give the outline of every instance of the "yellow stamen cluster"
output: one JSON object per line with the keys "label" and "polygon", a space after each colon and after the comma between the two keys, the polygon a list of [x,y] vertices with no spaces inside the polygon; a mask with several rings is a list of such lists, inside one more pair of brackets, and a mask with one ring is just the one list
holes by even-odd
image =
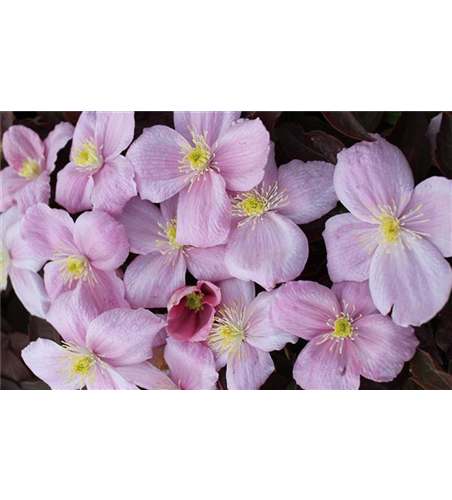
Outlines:
{"label": "yellow stamen cluster", "polygon": [[100,168],[103,164],[103,159],[101,155],[98,151],[93,138],[85,139],[80,147],[75,149],[73,156],[73,161],[76,166],[82,169],[96,169]]}
{"label": "yellow stamen cluster", "polygon": [[193,170],[197,171],[201,171],[207,168],[209,164],[210,160],[210,150],[204,141],[196,143],[196,147],[191,150],[185,157],[189,162]]}
{"label": "yellow stamen cluster", "polygon": [[189,294],[185,297],[185,307],[196,312],[198,312],[203,309],[203,306],[202,301],[204,296],[205,295],[201,292],[196,291]]}
{"label": "yellow stamen cluster", "polygon": [[80,384],[79,388],[82,389],[86,384],[87,379],[92,385],[95,380],[97,366],[101,369],[105,369],[105,363],[93,353],[90,349],[70,343],[63,342],[62,345],[66,350],[66,354],[61,358],[61,362],[64,366],[60,372],[67,374],[68,381],[72,382],[75,377],[79,378]]}
{"label": "yellow stamen cluster", "polygon": [[62,265],[60,269],[61,272],[60,276],[63,281],[71,285],[73,281],[79,281],[77,280],[87,281],[90,285],[95,282],[95,278],[92,271],[91,267],[88,261],[85,257],[81,256],[68,256],[61,259]]}
{"label": "yellow stamen cluster", "polygon": [[245,215],[249,217],[261,216],[266,210],[266,200],[264,197],[257,195],[249,194],[244,200],[237,203],[237,207],[242,210]]}
{"label": "yellow stamen cluster", "polygon": [[37,161],[33,159],[29,158],[28,159],[28,160],[23,162],[21,170],[18,173],[19,176],[29,180],[37,178],[41,173],[41,169]]}
{"label": "yellow stamen cluster", "polygon": [[381,224],[380,228],[383,236],[385,240],[388,244],[392,244],[397,243],[400,235],[402,231],[401,230],[399,220],[394,216],[384,213],[380,216]]}
{"label": "yellow stamen cluster", "polygon": [[[158,225],[162,231],[158,232],[158,235],[165,239],[161,240],[156,240],[157,245],[168,245],[175,250],[182,250],[184,245],[179,244],[176,239],[177,229],[177,220],[175,219],[170,220],[172,221],[166,222],[166,226],[159,222]],[[167,252],[163,251],[161,252],[164,254]]]}
{"label": "yellow stamen cluster", "polygon": [[335,320],[334,325],[334,332],[331,334],[335,337],[340,338],[344,338],[351,337],[353,332],[352,324],[350,320],[344,317],[342,317]]}

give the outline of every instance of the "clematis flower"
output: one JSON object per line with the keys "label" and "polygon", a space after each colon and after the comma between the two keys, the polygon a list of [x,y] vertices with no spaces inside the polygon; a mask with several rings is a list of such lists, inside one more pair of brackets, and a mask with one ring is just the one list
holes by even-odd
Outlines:
{"label": "clematis flower", "polygon": [[302,273],[308,257],[308,243],[306,237],[297,224],[304,224],[317,219],[332,210],[337,203],[337,199],[333,186],[334,166],[325,162],[315,161],[305,163],[299,160],[293,160],[277,169],[272,148],[269,156],[263,182],[251,191],[239,194],[232,198],[233,226],[227,243],[225,260],[227,268],[233,276],[242,280],[253,280],[267,290],[274,288],[276,284],[294,279]]}
{"label": "clematis flower", "polygon": [[75,223],[65,210],[52,209],[42,203],[30,208],[24,217],[22,225],[22,237],[33,250],[36,256],[49,262],[44,266],[44,281],[46,289],[52,301],[64,292],[80,287],[86,288],[99,311],[120,307],[130,307],[124,298],[125,291],[123,281],[116,275],[116,269],[128,258],[129,246],[125,230],[118,222],[105,212],[97,210],[80,215]]}
{"label": "clematis flower", "polygon": [[37,273],[43,265],[45,260],[38,257],[32,249],[25,243],[20,234],[21,221],[22,217],[17,206],[13,206],[0,216],[1,240],[0,271],[1,291],[6,290],[8,275],[10,278],[12,286],[16,294],[24,306],[32,315],[45,318],[50,302],[44,286],[43,280]]}
{"label": "clematis flower", "polygon": [[179,244],[176,238],[177,228],[177,195],[172,198],[161,203],[160,209],[148,201],[135,197],[128,202],[118,220],[122,223],[126,230],[131,247],[131,251],[139,255],[128,267],[125,273],[124,280],[126,291],[126,298],[132,307],[166,307],[173,292],[185,285],[185,277],[187,268],[194,277],[199,280],[218,281],[231,277],[224,263],[225,245],[203,249]]}
{"label": "clematis flower", "polygon": [[405,362],[412,358],[418,344],[413,328],[397,326],[388,316],[380,315],[373,302],[369,289],[368,282],[343,282],[334,284],[331,290],[315,282],[299,281],[285,284],[277,290],[271,313],[273,325],[310,342],[301,352],[294,366],[294,379],[303,389],[358,389],[360,384],[360,375],[378,382],[387,382],[393,380],[401,371]]}
{"label": "clematis flower", "polygon": [[17,203],[20,212],[24,213],[31,206],[40,202],[48,203],[50,196],[50,175],[54,170],[58,152],[62,149],[71,138],[74,132],[74,127],[68,123],[59,123],[43,142],[33,130],[20,125],[11,126],[5,133],[3,137],[3,150],[5,158],[9,166],[2,170],[0,174],[1,195],[0,200],[0,211],[3,212]]}
{"label": "clematis flower", "polygon": [[63,340],[62,346],[46,339],[39,339],[33,342],[22,351],[22,357],[34,374],[44,381],[53,389],[59,390],[84,388],[98,390],[126,389],[130,390],[139,389],[133,381],[135,371],[139,375],[143,365],[152,355],[152,347],[156,335],[165,323],[152,313],[143,309],[133,310],[129,308],[112,309],[99,315],[86,288],[83,287],[72,293],[65,293],[53,303],[48,313],[47,320],[56,328]]}
{"label": "clematis flower", "polygon": [[198,247],[211,247],[225,243],[229,233],[231,218],[231,204],[226,190],[242,191],[251,189],[262,180],[269,149],[269,135],[260,120],[239,120],[240,112],[174,112],[175,130],[164,126],[154,126],[144,130],[143,134],[132,144],[126,156],[134,167],[138,190],[142,198],[159,203],[180,192],[177,216],[178,223],[176,237],[180,244]]}
{"label": "clematis flower", "polygon": [[254,283],[234,279],[230,279],[219,283],[222,300],[221,306],[217,310],[217,315],[207,342],[217,358],[217,369],[227,365],[226,377],[228,390],[255,390],[260,388],[274,370],[274,363],[269,353],[275,350],[280,350],[289,342],[295,342],[297,338],[272,325],[270,318],[270,311],[275,293],[263,292],[256,297]]}
{"label": "clematis flower", "polygon": [[76,125],[70,155],[71,161],[63,170],[58,173],[56,191],[56,201],[71,213],[75,213],[94,208],[103,210],[111,214],[118,214],[130,198],[136,195],[133,169],[129,162],[121,153],[129,146],[133,139],[134,129],[134,112],[83,112]]}
{"label": "clematis flower", "polygon": [[168,305],[167,328],[168,335],[176,340],[183,341],[197,342],[206,340],[213,323],[215,312],[215,307],[220,303],[221,295],[219,288],[211,283],[204,281],[198,281],[196,286],[186,286],[175,291],[171,297]]}
{"label": "clematis flower", "polygon": [[386,315],[392,310],[392,318],[399,325],[419,325],[431,319],[447,302],[452,288],[452,273],[449,263],[443,258],[452,256],[452,180],[432,176],[414,188],[413,178],[409,165],[401,151],[378,136],[374,136],[375,142],[363,142],[339,153],[334,179],[334,185],[340,201],[352,213],[334,216],[327,221],[324,236],[327,248],[329,274],[333,281],[369,281],[373,301],[381,314]]}
{"label": "clematis flower", "polygon": [[[133,381],[142,388],[153,390],[212,390],[216,389],[216,383],[218,379],[218,374],[215,368],[214,356],[208,347],[196,342],[179,342],[168,337],[164,352],[165,360],[168,367],[168,375],[149,363],[143,363],[139,368],[132,367],[130,375]],[[123,368],[122,373],[127,375],[129,369]]]}

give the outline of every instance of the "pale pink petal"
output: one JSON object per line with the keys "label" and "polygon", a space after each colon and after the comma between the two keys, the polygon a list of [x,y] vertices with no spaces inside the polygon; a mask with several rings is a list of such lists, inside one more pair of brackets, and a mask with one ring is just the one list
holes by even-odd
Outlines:
{"label": "pale pink petal", "polygon": [[255,297],[255,284],[251,281],[245,281],[234,278],[219,282],[218,285],[221,291],[221,304],[228,307],[232,307],[234,303],[248,305],[252,302]]}
{"label": "pale pink petal", "polygon": [[317,283],[309,281],[298,281],[284,284],[276,291],[276,295],[273,303],[271,314],[273,324],[277,327],[285,331],[305,339],[309,340],[321,334],[325,334],[330,328],[327,324],[328,320],[335,319],[335,315],[340,313],[340,307],[337,299],[334,293],[326,287]]}
{"label": "pale pink petal", "polygon": [[83,143],[87,140],[94,141],[95,139],[96,112],[82,112],[78,120],[74,131],[73,138],[70,155],[71,159],[75,157],[77,154],[76,150],[83,147]]}
{"label": "pale pink petal", "polygon": [[46,383],[54,390],[72,390],[81,388],[80,377],[74,376],[69,377],[67,373],[61,371],[69,361],[66,350],[54,342],[47,339],[40,338],[29,344],[22,352],[22,357],[25,363],[35,375]]}
{"label": "pale pink petal", "polygon": [[119,156],[105,162],[103,166],[94,176],[94,187],[92,192],[91,199],[94,208],[104,210],[112,214],[119,214],[122,210],[124,206],[131,198],[137,194],[136,186],[134,180],[134,171],[132,166],[128,160],[123,156]]}
{"label": "pale pink petal", "polygon": [[263,219],[255,224],[254,229],[251,222],[232,230],[227,245],[225,262],[230,272],[233,276],[246,281],[252,280],[259,284],[267,290],[271,290],[278,283],[289,281],[294,279],[300,275],[306,263],[308,255],[308,243],[306,237],[299,227],[288,219],[275,213],[270,212],[265,215]]}
{"label": "pale pink petal", "polygon": [[241,347],[240,355],[231,359],[227,365],[227,370],[226,374],[227,386],[229,390],[257,390],[262,386],[274,370],[274,364],[269,353],[257,349],[243,341]]}
{"label": "pale pink petal", "polygon": [[[357,318],[359,315],[366,316],[377,313],[378,309],[373,302],[369,287],[369,281],[359,282],[344,281],[339,283],[333,283],[332,290],[336,296],[341,307],[344,311],[344,303],[347,304],[347,311],[353,318]],[[354,312],[351,314],[352,308]]]}
{"label": "pale pink petal", "polygon": [[35,252],[32,246],[26,243],[21,236],[21,223],[19,221],[7,230],[5,239],[6,247],[8,248],[10,257],[14,267],[37,272],[42,268],[46,261],[46,260],[38,257]]}
{"label": "pale pink petal", "polygon": [[164,230],[166,226],[160,210],[157,206],[146,200],[142,200],[138,197],[133,197],[126,205],[122,213],[118,218],[119,222],[124,226],[130,245],[131,252],[138,254],[145,255],[154,251],[158,251],[160,246],[157,241],[162,240],[163,236],[159,232],[165,235]]}
{"label": "pale pink petal", "polygon": [[335,207],[338,201],[333,184],[334,166],[328,163],[319,161],[303,162],[299,160],[294,160],[289,163],[280,167],[278,171],[278,193],[284,193],[288,198],[288,204],[277,209],[280,214],[285,216],[297,224],[305,224],[315,220],[323,216]]}
{"label": "pale pink petal", "polygon": [[47,263],[44,267],[44,282],[46,290],[52,302],[62,294],[76,288],[78,281],[65,281],[63,274],[65,270],[65,262],[61,260],[58,260]]}
{"label": "pale pink petal", "polygon": [[165,359],[169,367],[170,373],[170,377],[177,386],[184,390],[215,390],[218,378],[218,374],[215,368],[215,363],[213,354],[210,349],[200,343],[188,342],[181,342],[168,338],[164,353]]}
{"label": "pale pink petal", "polygon": [[427,234],[426,239],[434,245],[444,257],[452,257],[452,180],[440,177],[432,177],[417,185],[403,215],[407,216],[404,222],[404,228],[409,230]]}
{"label": "pale pink petal", "polygon": [[330,341],[320,343],[323,337],[317,337],[310,341],[306,347],[302,350],[295,363],[293,373],[294,378],[299,386],[307,390],[358,390],[360,383],[360,368],[359,363],[355,361],[346,346],[341,355],[335,346],[332,350]]}
{"label": "pale pink petal", "polygon": [[99,311],[106,311],[114,308],[123,307],[129,307],[129,303],[125,299],[125,289],[123,281],[118,275],[116,271],[104,271],[92,268],[94,283],[84,282],[83,285],[91,295],[91,299],[94,305],[95,304]]}
{"label": "pale pink petal", "polygon": [[86,210],[92,209],[91,196],[94,186],[94,181],[92,175],[89,175],[89,172],[82,172],[71,162],[62,169],[57,175],[56,194],[55,198],[58,204],[62,206],[71,213],[77,213]]}
{"label": "pale pink petal", "polygon": [[352,281],[363,281],[368,279],[371,259],[375,249],[375,240],[378,230],[377,226],[370,224],[361,221],[351,214],[342,214],[333,217],[327,220],[323,234],[327,250],[328,268],[329,276],[333,282],[349,280]]}
{"label": "pale pink petal", "polygon": [[170,263],[168,259],[168,255],[163,255],[158,252],[154,252],[144,256],[138,256],[127,268],[124,276],[124,280],[126,291],[126,297],[130,304],[135,308],[140,307],[152,308],[159,307],[166,307],[173,292],[185,284],[186,265],[183,257],[179,252]]}
{"label": "pale pink petal", "polygon": [[44,154],[44,146],[37,133],[30,129],[21,125],[13,125],[4,134],[2,140],[3,153],[6,160],[11,167],[18,171],[22,169],[23,163],[31,159],[37,161],[43,158]]}
{"label": "pale pink petal", "polygon": [[[392,307],[392,317],[394,322],[402,326],[412,325],[417,326],[426,322],[438,313],[446,303],[450,295],[452,287],[452,271],[450,265],[441,255],[426,239],[418,240],[407,239],[404,249],[397,248],[389,253],[378,251],[373,256],[370,269],[370,288],[373,300],[380,312],[384,315],[388,314]],[[406,247],[407,241],[411,248]]]}
{"label": "pale pink petal", "polygon": [[378,314],[374,314],[360,319],[353,325],[357,328],[358,335],[354,343],[355,350],[360,359],[361,369],[361,374],[368,379],[380,382],[387,382],[393,380],[401,371],[405,362],[409,361],[414,355],[417,347],[419,343],[414,334],[413,327],[406,328],[396,325],[389,317]]}
{"label": "pale pink petal", "polygon": [[52,324],[65,341],[80,346],[84,346],[88,327],[92,320],[99,315],[99,311],[92,302],[91,296],[84,287],[78,287],[75,291],[68,292],[61,295],[52,303],[47,315],[47,321]]}
{"label": "pale pink petal", "polygon": [[208,248],[197,248],[193,247],[186,250],[186,257],[187,267],[190,273],[198,280],[218,281],[228,279],[232,277],[226,266],[225,262],[226,246],[224,245],[219,245]]}
{"label": "pale pink petal", "polygon": [[92,321],[88,328],[86,339],[86,345],[90,349],[105,362],[113,366],[120,366],[131,365],[144,362],[152,357],[152,350],[154,338],[165,323],[155,315],[149,311],[142,309],[137,310],[121,308],[106,311]]}
{"label": "pale pink petal", "polygon": [[98,269],[107,271],[116,269],[122,265],[126,259],[129,253],[129,244],[124,227],[106,212],[99,210],[94,210],[91,212],[86,212],[79,216],[75,223],[74,232],[74,240],[81,253],[89,260],[91,265]]}
{"label": "pale pink petal", "polygon": [[177,218],[177,212],[178,200],[179,196],[177,193],[176,195],[160,203],[160,208],[164,222],[168,222]]}
{"label": "pale pink petal", "polygon": [[109,365],[103,366],[96,365],[92,377],[88,377],[86,380],[86,385],[88,390],[138,390],[137,386],[122,376],[119,372]]}
{"label": "pale pink petal", "polygon": [[150,390],[176,390],[180,388],[164,373],[152,365],[148,362],[127,366],[118,367],[116,370],[127,379],[130,380],[139,387]]}
{"label": "pale pink petal", "polygon": [[21,220],[22,216],[19,211],[17,206],[13,206],[4,212],[0,214],[0,221],[2,233],[2,239],[5,239],[5,235],[7,234],[9,229],[14,226],[17,222]]}
{"label": "pale pink petal", "polygon": [[74,223],[68,213],[63,210],[49,208],[47,205],[41,203],[29,208],[22,221],[22,228],[21,233],[24,240],[35,252],[37,256],[47,260],[55,259],[55,253],[64,253],[69,255],[74,254],[78,256],[79,252],[73,238]]}
{"label": "pale pink petal", "polygon": [[215,152],[215,160],[222,176],[226,182],[226,189],[234,191],[243,191],[250,190],[262,181],[270,149],[270,141],[269,134],[260,120],[242,120],[226,130],[219,140],[219,144]]}
{"label": "pale pink petal", "polygon": [[270,352],[282,349],[288,343],[296,343],[299,338],[278,328],[271,320],[271,315],[272,305],[275,298],[276,292],[261,292],[249,305],[247,309],[247,315],[245,320],[249,325],[246,336],[246,341],[254,347],[263,351]]}
{"label": "pale pink petal", "polygon": [[198,135],[204,135],[207,143],[212,147],[222,134],[225,131],[231,126],[232,122],[240,118],[240,112],[208,111],[202,112],[198,111],[196,112],[174,112],[174,120],[175,128],[187,141],[192,142],[192,138],[191,129],[194,127]]}
{"label": "pale pink petal", "polygon": [[134,112],[96,112],[95,139],[96,144],[106,162],[116,157],[129,146],[133,139],[135,125]]}
{"label": "pale pink petal", "polygon": [[48,309],[50,306],[50,301],[42,279],[37,273],[26,269],[20,269],[13,266],[10,270],[9,274],[12,286],[17,296],[21,302],[32,315],[45,319]]}
{"label": "pale pink petal", "polygon": [[271,186],[277,181],[278,175],[278,169],[276,164],[275,155],[275,145],[271,140],[270,144],[270,148],[264,172],[264,176],[262,182],[264,182],[266,186]]}
{"label": "pale pink petal", "polygon": [[30,179],[24,187],[20,191],[16,192],[15,199],[21,213],[25,213],[28,208],[39,203],[43,203],[48,204],[50,196],[50,178],[48,173],[44,172],[35,179]]}
{"label": "pale pink petal", "polygon": [[402,212],[409,200],[414,186],[413,176],[409,165],[403,153],[395,146],[375,134],[375,141],[371,142],[364,141],[342,151],[338,155],[338,162],[335,168],[334,181],[335,190],[342,204],[353,214],[360,219],[366,221],[372,221],[372,214],[379,216],[381,212],[378,206],[387,205],[391,206],[395,203],[398,215]]}
{"label": "pale pink petal", "polygon": [[183,157],[181,150],[186,144],[185,139],[174,130],[167,127],[157,125],[144,130],[143,134],[132,144],[127,153],[126,158],[132,163],[135,173],[135,181],[141,197],[154,202],[161,202],[173,196],[186,186],[186,175],[179,171],[180,162]]}
{"label": "pale pink petal", "polygon": [[54,170],[58,152],[65,147],[67,143],[72,137],[74,133],[74,127],[72,124],[65,122],[60,123],[52,130],[44,141],[45,155],[45,170],[50,174]]}
{"label": "pale pink petal", "polygon": [[177,221],[177,241],[181,244],[204,248],[224,244],[229,234],[231,219],[231,203],[225,188],[225,182],[219,174],[211,171],[194,181],[190,189],[185,189],[180,193],[179,198]]}
{"label": "pale pink petal", "polygon": [[12,167],[7,167],[2,169],[0,173],[0,188],[1,192],[0,197],[0,211],[4,212],[14,205],[15,201],[15,195],[26,186],[28,181],[26,179],[19,176],[17,171]]}

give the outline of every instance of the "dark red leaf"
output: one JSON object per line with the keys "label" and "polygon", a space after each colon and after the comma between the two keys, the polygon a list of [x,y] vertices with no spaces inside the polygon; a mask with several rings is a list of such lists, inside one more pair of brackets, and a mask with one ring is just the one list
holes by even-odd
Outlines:
{"label": "dark red leaf", "polygon": [[322,112],[327,121],[337,130],[348,137],[359,140],[373,141],[373,139],[365,128],[358,119],[355,113],[351,112]]}
{"label": "dark red leaf", "polygon": [[440,368],[437,365],[431,356],[424,351],[418,350],[415,356],[411,361],[410,366],[414,382],[415,382],[424,389],[431,390],[452,390],[452,375],[445,372]]}
{"label": "dark red leaf", "polygon": [[40,318],[34,316],[30,316],[28,327],[28,333],[30,341],[34,341],[39,338],[43,338],[51,340],[55,342],[60,343],[61,338],[59,334],[51,324],[44,320]]}
{"label": "dark red leaf", "polygon": [[452,179],[452,114],[444,112],[442,116],[440,128],[436,140],[436,144],[435,159],[441,171],[447,178]]}
{"label": "dark red leaf", "polygon": [[355,112],[355,116],[364,127],[366,131],[371,132],[375,132],[382,119],[384,112],[380,111],[373,111],[369,112]]}

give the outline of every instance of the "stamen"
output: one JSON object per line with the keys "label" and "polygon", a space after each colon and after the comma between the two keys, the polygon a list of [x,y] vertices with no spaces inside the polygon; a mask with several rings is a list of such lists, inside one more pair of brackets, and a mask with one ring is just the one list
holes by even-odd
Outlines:
{"label": "stamen", "polygon": [[185,297],[185,307],[195,312],[196,313],[203,309],[203,305],[202,300],[204,296],[205,295],[201,292],[196,291],[189,294]]}
{"label": "stamen", "polygon": [[60,374],[67,373],[67,378],[69,383],[73,381],[74,377],[80,377],[80,389],[82,389],[86,384],[87,379],[91,384],[95,382],[96,368],[105,369],[106,364],[97,357],[90,349],[76,345],[72,343],[62,342],[62,347],[66,349],[67,353],[61,357],[60,362],[65,365],[59,372]]}
{"label": "stamen", "polygon": [[18,174],[19,176],[24,178],[28,180],[36,179],[40,175],[42,171],[41,167],[42,161],[42,157],[37,161],[29,157],[27,160],[22,163],[22,167]]}
{"label": "stamen", "polygon": [[92,287],[97,281],[90,264],[86,257],[77,255],[68,255],[64,253],[55,253],[56,260],[61,262],[60,273],[60,277],[63,281],[71,286],[74,281],[80,281],[86,282]]}
{"label": "stamen", "polygon": [[96,170],[102,167],[104,161],[102,155],[98,151],[95,143],[92,137],[89,139],[85,139],[82,144],[80,148],[75,149],[73,157],[73,161],[76,166],[81,171],[90,170],[88,171]]}
{"label": "stamen", "polygon": [[355,317],[354,316],[356,308],[353,304],[350,313],[347,312],[349,305],[343,298],[342,303],[342,310],[339,316],[334,307],[333,309],[334,319],[329,318],[326,324],[332,331],[324,335],[321,341],[317,342],[317,345],[320,345],[330,340],[331,340],[330,351],[332,351],[335,346],[338,346],[339,354],[342,354],[345,340],[355,341],[357,334],[358,327],[352,325],[362,317],[362,313]]}
{"label": "stamen", "polygon": [[159,222],[158,227],[162,230],[157,233],[163,238],[160,240],[156,240],[157,245],[161,246],[160,253],[163,255],[168,255],[168,259],[165,261],[165,265],[170,262],[173,266],[176,262],[176,258],[180,251],[185,257],[187,253],[191,248],[178,243],[176,239],[177,229],[177,219],[172,219],[168,222],[166,222],[166,226]]}

